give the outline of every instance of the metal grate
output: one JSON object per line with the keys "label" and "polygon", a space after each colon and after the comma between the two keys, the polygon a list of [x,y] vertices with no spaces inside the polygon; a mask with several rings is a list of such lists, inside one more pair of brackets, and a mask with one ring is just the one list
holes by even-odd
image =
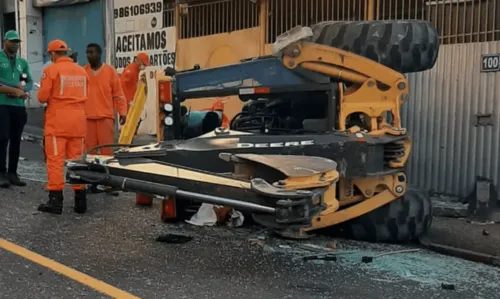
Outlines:
{"label": "metal grate", "polygon": [[[199,0],[177,5],[180,17],[179,28],[179,38],[183,39],[231,32],[260,26],[259,17],[260,8],[265,9],[266,14],[263,21],[265,28],[265,43],[272,43],[278,35],[298,25],[306,26],[323,21],[384,20],[409,19],[423,19],[432,22],[438,30],[442,44],[450,44],[495,41],[500,40],[500,0],[262,0],[258,1],[244,0],[233,0],[203,1]],[[174,4],[169,0],[165,0],[164,24],[168,26],[175,26],[174,17]]]}
{"label": "metal grate", "polygon": [[187,4],[179,4],[180,23],[179,38],[184,39],[231,32],[259,26],[259,6],[258,2],[238,0],[237,1],[227,0],[221,0],[217,1],[199,1]]}
{"label": "metal grate", "polygon": [[163,0],[163,28],[176,26],[175,25],[175,1],[173,0]]}
{"label": "metal grate", "polygon": [[435,0],[431,1],[427,0],[371,0],[375,2],[375,11],[374,18],[383,20],[404,19],[423,19],[432,22],[438,30],[442,44],[450,44],[495,41],[500,40],[500,0]]}
{"label": "metal grate", "polygon": [[324,21],[362,20],[367,19],[368,11],[367,0],[267,0],[268,21],[268,25],[266,37],[266,43],[272,43],[277,36],[298,25],[307,26]]}

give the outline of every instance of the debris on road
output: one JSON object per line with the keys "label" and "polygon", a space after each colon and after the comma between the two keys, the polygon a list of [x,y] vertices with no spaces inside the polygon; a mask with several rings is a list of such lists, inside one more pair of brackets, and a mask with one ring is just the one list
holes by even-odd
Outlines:
{"label": "debris on road", "polygon": [[373,256],[362,256],[362,262],[366,263],[370,263],[371,262],[376,258],[388,255],[398,254],[405,253],[416,252],[421,250],[419,249],[410,249],[406,250],[401,250],[388,252]]}
{"label": "debris on road", "polygon": [[332,249],[336,249],[337,247],[337,241],[335,240],[331,242],[328,242],[326,245],[327,248]]}
{"label": "debris on road", "polygon": [[303,261],[318,260],[333,261],[337,261],[337,256],[333,254],[323,254],[325,255],[319,254],[315,254],[317,255],[311,255],[302,257]]}
{"label": "debris on road", "polygon": [[195,214],[188,220],[184,220],[188,223],[197,226],[214,226],[218,224],[225,224],[230,227],[238,227],[242,226],[244,221],[244,217],[242,213],[231,208],[222,206],[205,203],[203,203],[199,208],[196,214]]}
{"label": "debris on road", "polygon": [[175,244],[182,244],[190,241],[194,238],[191,236],[178,234],[174,234],[168,233],[169,234],[159,235],[156,239],[157,242]]}
{"label": "debris on road", "polygon": [[249,239],[250,243],[253,245],[264,246],[265,244],[265,242],[261,240],[251,239]]}
{"label": "debris on road", "polygon": [[453,284],[446,283],[442,283],[441,286],[442,289],[449,290],[455,290],[455,285]]}

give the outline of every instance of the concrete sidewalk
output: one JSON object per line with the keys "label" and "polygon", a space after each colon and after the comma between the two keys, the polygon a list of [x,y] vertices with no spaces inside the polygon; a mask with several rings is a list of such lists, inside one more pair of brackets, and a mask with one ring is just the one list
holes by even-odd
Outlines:
{"label": "concrete sidewalk", "polygon": [[27,108],[28,119],[27,120],[27,127],[43,128],[44,120],[44,108]]}
{"label": "concrete sidewalk", "polygon": [[38,140],[43,138],[44,113],[44,108],[27,108],[27,112],[28,116],[27,123],[24,129],[23,135],[23,139],[29,141],[33,139]]}

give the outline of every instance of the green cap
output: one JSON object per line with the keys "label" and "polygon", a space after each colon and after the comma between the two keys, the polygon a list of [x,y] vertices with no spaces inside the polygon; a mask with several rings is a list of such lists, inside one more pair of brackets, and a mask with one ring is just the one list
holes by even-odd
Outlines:
{"label": "green cap", "polygon": [[20,39],[19,35],[16,31],[12,30],[6,32],[4,38],[4,40],[15,41],[20,41]]}

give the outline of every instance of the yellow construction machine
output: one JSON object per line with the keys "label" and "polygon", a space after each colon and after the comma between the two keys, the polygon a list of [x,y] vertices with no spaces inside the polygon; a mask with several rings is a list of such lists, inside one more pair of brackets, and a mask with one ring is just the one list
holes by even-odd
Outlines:
{"label": "yellow construction machine", "polygon": [[[177,212],[194,202],[229,206],[247,213],[256,222],[289,238],[308,238],[317,229],[340,229],[352,238],[373,241],[411,241],[426,233],[432,221],[431,201],[426,194],[410,187],[404,169],[410,154],[412,142],[401,122],[401,107],[409,98],[409,85],[404,73],[422,71],[432,68],[438,56],[439,42],[436,30],[427,21],[324,22],[310,27],[297,27],[278,37],[273,46],[273,55],[246,60],[237,64],[208,69],[170,72],[158,81],[158,104],[157,143],[140,146],[120,145],[112,157],[86,155],[81,159],[67,162],[67,181],[74,184],[97,183],[133,192],[153,195],[175,204]],[[238,95],[243,103],[241,112],[231,119],[229,128],[221,128],[221,114],[207,112],[196,117],[183,104],[186,99],[231,96]],[[123,143],[130,143],[140,114],[140,105],[136,105],[129,116],[123,135]]]}

